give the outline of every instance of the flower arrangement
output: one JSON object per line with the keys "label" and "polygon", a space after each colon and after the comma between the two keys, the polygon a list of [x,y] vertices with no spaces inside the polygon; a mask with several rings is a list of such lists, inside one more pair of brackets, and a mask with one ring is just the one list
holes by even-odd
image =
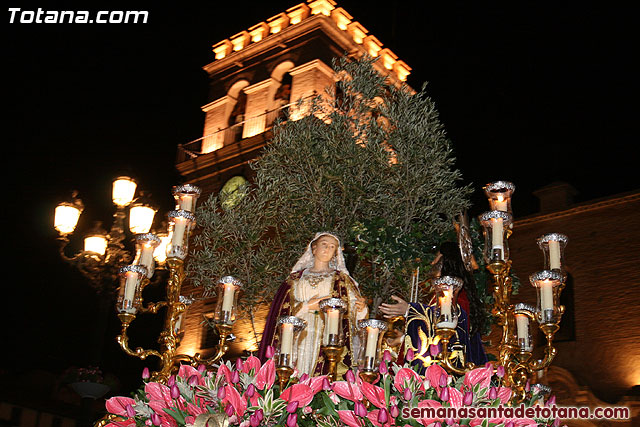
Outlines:
{"label": "flower arrangement", "polygon": [[[491,364],[473,370],[458,378],[451,377],[439,364],[431,364],[423,375],[417,374],[406,361],[402,366],[392,362],[389,354],[385,352],[377,379],[371,383],[362,381],[357,373],[348,370],[344,380],[332,382],[325,376],[310,377],[304,374],[290,382],[280,391],[276,381],[276,366],[272,358],[261,364],[258,358],[250,356],[246,359],[221,364],[214,370],[208,370],[202,365],[197,369],[188,365],[181,365],[177,374],[170,377],[166,385],[150,381],[147,368],[143,373],[144,387],[133,397],[113,397],[107,400],[106,406],[111,422],[107,427],[148,426],[176,427],[271,426],[348,426],[352,427],[427,426],[439,427],[468,425],[488,427],[557,426],[560,420],[516,417],[507,415],[514,413],[510,400],[512,395],[511,388],[501,386],[502,369],[494,370]],[[490,418],[486,416],[452,417],[446,408],[455,408],[458,414],[463,412],[481,414],[480,408],[497,408],[498,406],[511,407],[502,417]],[[525,406],[545,405],[533,387],[529,392]],[[433,408],[431,415],[426,415],[422,408]],[[556,399],[552,397],[545,403],[549,405]]]}

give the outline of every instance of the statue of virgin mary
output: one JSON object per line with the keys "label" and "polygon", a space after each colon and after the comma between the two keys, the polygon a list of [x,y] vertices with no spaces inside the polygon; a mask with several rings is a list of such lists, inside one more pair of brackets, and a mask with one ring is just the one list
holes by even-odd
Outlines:
{"label": "statue of virgin mary", "polygon": [[346,351],[342,361],[347,367],[356,363],[356,357],[358,346],[356,329],[357,321],[367,317],[368,311],[365,300],[360,294],[357,283],[350,275],[347,269],[339,239],[333,233],[321,232],[316,234],[277,292],[267,317],[258,355],[264,363],[266,350],[269,345],[278,347],[275,334],[276,322],[279,317],[292,315],[304,320],[308,326],[300,333],[298,340],[294,345],[294,362],[299,375],[306,373],[311,376],[327,373],[321,349],[325,323],[318,306],[320,301],[329,298],[340,298],[346,303],[347,309],[343,317],[343,332],[346,339]]}

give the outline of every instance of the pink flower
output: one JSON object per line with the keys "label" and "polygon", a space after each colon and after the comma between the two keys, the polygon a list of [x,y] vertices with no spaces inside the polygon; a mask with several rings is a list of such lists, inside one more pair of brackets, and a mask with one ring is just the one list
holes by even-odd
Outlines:
{"label": "pink flower", "polygon": [[340,399],[336,394],[336,393],[332,391],[328,393],[328,395],[331,401],[335,404],[339,404],[340,400]]}
{"label": "pink flower", "polygon": [[412,361],[414,358],[415,354],[414,350],[410,348],[411,349],[408,349],[405,355],[405,360],[408,361]]}
{"label": "pink flower", "polygon": [[223,400],[226,396],[226,391],[224,387],[225,386],[218,388],[217,395],[218,399]]}
{"label": "pink flower", "polygon": [[293,413],[288,415],[286,423],[287,427],[293,427],[297,426],[297,414]]}
{"label": "pink flower", "polygon": [[439,389],[440,379],[442,376],[447,377],[447,373],[441,366],[436,364],[433,364],[426,368],[425,376],[429,381],[432,387],[433,386]]}
{"label": "pink flower", "polygon": [[197,368],[197,370],[201,375],[205,373],[206,371],[206,365],[202,364],[200,364]]}
{"label": "pink flower", "polygon": [[241,358],[237,358],[239,359],[236,359],[236,370],[239,371],[243,371],[243,362]]}
{"label": "pink flower", "polygon": [[449,392],[449,402],[452,407],[459,408],[462,406],[463,401],[463,397],[462,393],[458,390],[452,387],[447,387],[447,388]]}
{"label": "pink flower", "polygon": [[445,402],[448,402],[450,397],[449,387],[443,387],[440,393],[440,399]]}
{"label": "pink flower", "polygon": [[260,425],[260,421],[256,415],[255,413],[251,415],[249,420],[250,424],[251,427],[257,427]]}
{"label": "pink flower", "polygon": [[354,412],[357,416],[362,417],[366,417],[368,413],[368,412],[365,406],[362,402],[358,401],[354,403]]}
{"label": "pink flower", "polygon": [[275,379],[275,363],[273,359],[269,359],[260,369],[257,374],[255,378],[255,383],[256,387],[260,390],[271,388],[274,383]]}
{"label": "pink flower", "polygon": [[190,378],[191,376],[196,375],[199,379],[201,376],[197,369],[189,365],[182,364],[179,369],[178,373],[178,377],[182,378],[186,380]]}
{"label": "pink flower", "polygon": [[324,376],[322,384],[322,388],[324,391],[328,391],[331,390],[331,384],[328,378]]}
{"label": "pink flower", "polygon": [[504,377],[505,374],[505,370],[504,366],[500,365],[496,368],[496,375],[500,378]]}
{"label": "pink flower", "polygon": [[125,408],[126,410],[127,415],[131,418],[134,418],[136,415],[136,413],[132,405],[131,404],[127,404]]}
{"label": "pink flower", "polygon": [[305,415],[308,415],[312,413],[313,412],[313,408],[309,406],[305,406],[302,410]]}
{"label": "pink flower", "polygon": [[509,400],[512,394],[512,390],[508,387],[499,387],[497,390],[497,396],[502,404],[506,404]]}
{"label": "pink flower", "polygon": [[387,423],[388,419],[388,414],[386,409],[382,408],[379,412],[377,419],[378,422],[382,424],[383,424]]}
{"label": "pink flower", "polygon": [[356,381],[355,375],[352,370],[348,370],[345,376],[347,381],[351,383],[355,383]]}
{"label": "pink flower", "polygon": [[490,366],[475,369],[466,373],[463,382],[469,390],[473,389],[473,385],[480,384],[480,387],[485,388],[489,387],[491,382],[491,378],[493,374],[493,370]]}
{"label": "pink flower", "polygon": [[241,396],[238,390],[234,387],[230,385],[225,386],[226,394],[225,398],[221,401],[224,403],[228,403],[232,405],[239,417],[243,416],[246,410],[247,405],[245,400]]}
{"label": "pink flower", "polygon": [[150,378],[150,372],[148,367],[144,367],[142,373],[142,379],[146,381],[147,380]]}
{"label": "pink flower", "polygon": [[341,422],[345,424],[350,427],[361,427],[361,426],[360,422],[356,416],[353,411],[345,410],[340,410],[338,411],[337,411]]}
{"label": "pink flower", "polygon": [[390,415],[394,418],[396,418],[400,415],[400,411],[397,405],[392,405],[389,410]]}
{"label": "pink flower", "polygon": [[463,400],[463,404],[466,406],[471,406],[473,402],[473,392],[469,391],[468,391],[464,393]]}
{"label": "pink flower", "polygon": [[266,350],[265,355],[265,356],[267,359],[271,359],[274,355],[275,354],[275,350],[273,346],[269,345]]}
{"label": "pink flower", "polygon": [[129,405],[135,405],[135,400],[131,398],[118,396],[119,397],[113,397],[107,400],[105,404],[107,411],[112,414],[123,416],[129,416],[126,407]]}
{"label": "pink flower", "polygon": [[489,391],[489,399],[494,400],[497,398],[497,389],[495,387],[491,387]]}
{"label": "pink flower", "polygon": [[161,418],[156,412],[152,413],[150,418],[153,425],[155,426],[159,426],[161,423]]}
{"label": "pink flower", "polygon": [[[439,408],[443,406],[440,402],[433,400],[428,399],[426,400],[420,401],[418,404],[418,408]],[[417,421],[419,421],[422,425],[427,426],[433,423],[439,419],[435,418],[418,418]]]}
{"label": "pink flower", "polygon": [[383,375],[388,373],[388,369],[386,364],[383,360],[380,364],[379,369],[380,374],[382,374]]}
{"label": "pink flower", "polygon": [[231,372],[227,366],[223,364],[221,364],[217,370],[216,379],[218,379],[218,377],[224,376],[225,379],[230,385],[231,381]]}
{"label": "pink flower", "polygon": [[255,394],[255,387],[253,384],[249,384],[245,392],[245,395],[250,398],[254,396]]}
{"label": "pink flower", "polygon": [[408,387],[404,389],[403,395],[403,399],[407,401],[412,400],[410,399],[414,396],[413,395],[410,388]]}
{"label": "pink flower", "polygon": [[362,393],[367,400],[372,404],[378,408],[386,408],[385,397],[385,390],[382,388],[368,383],[363,380],[361,388]]}
{"label": "pink flower", "polygon": [[175,384],[173,384],[170,388],[170,394],[172,399],[178,399],[180,396],[180,392],[178,386]]}
{"label": "pink flower", "polygon": [[280,396],[280,398],[288,402],[298,402],[299,406],[307,406],[313,399],[315,393],[313,391],[308,385],[302,384],[294,384],[283,391],[283,392]]}
{"label": "pink flower", "polygon": [[339,396],[346,399],[353,401],[361,401],[363,396],[360,388],[348,382],[344,381],[337,381],[332,384],[332,390]]}
{"label": "pink flower", "polygon": [[328,385],[328,389],[330,389],[330,384],[326,375],[322,375],[324,376],[308,377],[304,381],[301,379],[299,383],[307,385],[314,391],[314,395],[325,388],[325,381]]}
{"label": "pink flower", "polygon": [[286,411],[290,413],[293,413],[297,411],[299,404],[299,402],[297,401],[290,401],[286,407]]}
{"label": "pink flower", "polygon": [[167,386],[170,387],[174,385],[175,385],[176,378],[175,375],[171,375],[168,379],[167,382]]}
{"label": "pink flower", "polygon": [[247,374],[251,372],[252,369],[254,373],[254,374],[258,372],[261,366],[260,360],[257,357],[253,356],[249,356],[244,363],[243,366],[242,372]]}
{"label": "pink flower", "polygon": [[421,378],[416,372],[409,368],[401,368],[396,375],[394,379],[394,386],[399,392],[403,392],[406,387],[412,380],[415,384],[419,384],[419,389],[424,391]]}
{"label": "pink flower", "polygon": [[239,382],[240,380],[239,372],[234,370],[232,373],[231,380],[232,383],[235,384]]}
{"label": "pink flower", "polygon": [[194,374],[196,375],[191,375],[188,380],[188,384],[193,387],[199,385],[199,380],[200,382],[201,376],[198,374]]}

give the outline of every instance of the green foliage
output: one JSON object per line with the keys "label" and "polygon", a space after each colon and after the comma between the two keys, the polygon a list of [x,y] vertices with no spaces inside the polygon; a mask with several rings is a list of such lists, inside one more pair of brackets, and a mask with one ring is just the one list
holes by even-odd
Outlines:
{"label": "green foliage", "polygon": [[[374,69],[373,59],[354,61],[343,58],[333,64],[339,78],[333,90],[298,103],[294,110],[303,110],[307,115],[297,120],[287,119],[274,127],[274,135],[261,157],[252,164],[256,177],[248,194],[234,208],[223,210],[216,198],[207,201],[198,211],[198,222],[204,230],[197,240],[198,247],[190,264],[190,273],[194,273],[194,283],[211,286],[210,278],[230,274],[244,281],[243,307],[269,299],[312,237],[318,231],[336,232],[346,245],[355,248],[351,272],[369,298],[379,301],[395,292],[406,293],[412,269],[433,257],[432,247],[442,234],[451,229],[454,217],[468,207],[469,188],[458,186],[462,175],[455,169],[451,146],[434,104],[423,89],[416,93],[406,86],[398,87]],[[370,240],[378,232],[379,240]]]}

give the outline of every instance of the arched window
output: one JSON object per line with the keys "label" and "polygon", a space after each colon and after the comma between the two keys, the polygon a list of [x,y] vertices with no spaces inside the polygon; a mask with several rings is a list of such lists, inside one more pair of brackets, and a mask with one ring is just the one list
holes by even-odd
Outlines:
{"label": "arched window", "polygon": [[272,98],[272,107],[269,109],[274,112],[269,116],[268,126],[278,117],[282,117],[286,116],[286,107],[291,101],[292,78],[288,71],[292,69],[295,64],[291,61],[287,60],[277,65],[271,74],[271,79],[274,81]]}
{"label": "arched window", "polygon": [[246,95],[243,89],[249,85],[248,80],[240,80],[233,84],[229,90],[227,96],[229,101],[227,105],[227,123],[229,128],[225,137],[225,144],[237,141],[241,139],[245,117],[246,103]]}

